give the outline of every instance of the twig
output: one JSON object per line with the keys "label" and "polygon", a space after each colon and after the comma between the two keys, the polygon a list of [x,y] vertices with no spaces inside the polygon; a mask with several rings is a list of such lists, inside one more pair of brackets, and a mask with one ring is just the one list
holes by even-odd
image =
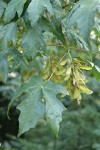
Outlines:
{"label": "twig", "polygon": [[[74,49],[75,51],[79,51],[80,50],[84,52],[90,52],[85,49],[83,48],[77,48],[69,47],[69,49]],[[51,46],[64,47],[64,45],[63,44],[59,44],[51,43],[53,44],[49,44],[46,46]],[[97,56],[100,56],[100,54],[93,52],[91,52],[93,54]]]}
{"label": "twig", "polygon": [[54,46],[63,47],[65,46],[61,44],[57,44],[53,43],[54,44],[49,44],[46,46]]}

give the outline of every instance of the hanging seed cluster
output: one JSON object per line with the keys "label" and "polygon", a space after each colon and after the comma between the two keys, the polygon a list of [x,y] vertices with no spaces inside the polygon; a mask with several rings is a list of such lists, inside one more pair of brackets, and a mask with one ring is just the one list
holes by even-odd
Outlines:
{"label": "hanging seed cluster", "polygon": [[86,84],[88,81],[85,77],[83,73],[83,70],[89,70],[93,69],[91,67],[86,65],[86,62],[80,61],[82,60],[78,60],[75,58],[73,59],[66,59],[63,61],[59,63],[60,62],[56,59],[48,59],[47,64],[44,71],[42,75],[44,80],[46,80],[50,79],[57,83],[64,83],[72,99],[77,99],[78,101],[78,103],[81,99],[81,93],[92,94],[92,91],[87,88],[86,85]]}

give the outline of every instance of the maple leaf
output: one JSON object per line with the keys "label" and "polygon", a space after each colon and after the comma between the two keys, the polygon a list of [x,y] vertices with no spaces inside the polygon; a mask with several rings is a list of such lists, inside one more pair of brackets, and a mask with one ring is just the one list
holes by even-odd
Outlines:
{"label": "maple leaf", "polygon": [[49,11],[52,16],[53,14],[52,6],[49,0],[44,0],[40,1],[42,0],[39,0],[35,1],[37,0],[32,0],[29,6],[27,11],[28,11],[29,16],[29,20],[31,21],[32,26],[35,24],[42,14],[44,12],[45,8],[48,10],[48,13]]}
{"label": "maple leaf", "polygon": [[[56,95],[60,93],[62,93],[68,95],[68,93],[65,88],[58,84],[56,84],[51,81],[44,83],[42,79],[40,77],[36,76],[32,77],[31,77],[28,82],[24,83],[18,90],[16,94],[12,99],[12,100],[9,105],[8,112],[13,102],[20,96],[21,96],[23,92],[27,93],[27,95],[26,99],[21,102],[18,106],[17,108],[20,110],[19,125],[19,131],[18,136],[19,136],[26,131],[27,131],[31,128],[34,128],[36,125],[39,119],[43,119],[45,116],[47,120],[49,124],[50,124],[55,135],[58,136],[59,126],[59,125],[62,120],[62,112],[66,110],[62,103],[57,99]],[[45,102],[42,102],[42,99],[45,99]]]}
{"label": "maple leaf", "polygon": [[90,33],[94,25],[94,21],[97,8],[97,7],[100,2],[99,0],[80,0],[75,6],[69,14],[69,16],[67,18],[69,21],[67,25],[70,27],[72,27],[76,22],[79,29],[80,33],[83,37],[84,39],[88,41],[88,39],[90,35]]}
{"label": "maple leaf", "polygon": [[26,0],[12,0],[8,3],[8,7],[6,9],[5,13],[4,18],[6,22],[10,22],[15,16],[17,11],[18,17],[20,17],[23,11],[24,3],[25,5]]}

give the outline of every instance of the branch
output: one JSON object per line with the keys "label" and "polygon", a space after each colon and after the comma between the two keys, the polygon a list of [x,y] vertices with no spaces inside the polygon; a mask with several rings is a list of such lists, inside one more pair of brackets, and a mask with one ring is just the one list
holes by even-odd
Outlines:
{"label": "branch", "polygon": [[51,44],[46,45],[49,46],[55,46],[59,47],[63,47],[65,46],[61,44],[57,44],[53,43]]}
{"label": "branch", "polygon": [[[63,47],[64,49],[64,45],[63,44],[59,44],[53,43],[51,44],[46,45],[48,46],[52,46]],[[74,48],[74,50],[76,51],[80,51],[78,50],[85,52],[90,52],[83,48]],[[93,55],[100,56],[100,54],[93,52],[91,52]],[[73,49],[73,47],[69,47],[70,50]]]}

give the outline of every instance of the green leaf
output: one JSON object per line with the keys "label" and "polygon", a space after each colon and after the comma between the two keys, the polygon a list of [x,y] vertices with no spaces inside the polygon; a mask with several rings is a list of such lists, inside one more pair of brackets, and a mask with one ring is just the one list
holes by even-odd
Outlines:
{"label": "green leaf", "polygon": [[[0,58],[1,60],[4,56],[8,57],[6,56],[11,56],[13,58],[14,62],[18,67],[19,64],[24,65],[22,66],[26,69],[28,69],[28,65],[23,55],[23,53],[21,53],[16,49],[9,49],[5,51],[1,51],[0,54]],[[15,65],[15,67],[16,67],[16,66]],[[13,69],[14,69],[14,68],[13,67]]]}
{"label": "green leaf", "polygon": [[28,10],[29,18],[30,22],[31,20],[31,24],[32,26],[36,23],[43,13],[45,9],[45,7],[52,16],[53,14],[52,6],[49,0],[44,0],[40,1],[42,0],[39,0],[35,1],[37,0],[32,0],[29,6],[27,12]]}
{"label": "green leaf", "polygon": [[[22,95],[23,92],[28,93],[26,98],[25,100],[21,102],[21,104],[17,107],[21,112],[19,119],[19,134],[17,135],[20,135],[26,131],[33,127],[34,128],[37,123],[39,119],[44,118],[44,116],[47,118],[48,124],[49,122],[55,135],[58,136],[59,126],[59,124],[62,120],[62,113],[65,109],[63,105],[56,97],[57,94],[62,93],[68,95],[68,93],[65,88],[58,84],[55,84],[51,81],[44,83],[40,77],[36,76],[29,79],[29,80],[21,86],[13,98],[9,105],[8,110],[8,112],[12,104],[18,97]],[[45,101],[43,104],[42,99],[45,99]]]}
{"label": "green leaf", "polygon": [[93,63],[91,62],[89,62],[92,67],[92,71],[94,75],[94,77],[97,79],[95,80],[100,80],[100,67],[99,67]]}
{"label": "green leaf", "polygon": [[62,9],[61,2],[57,0],[53,2],[52,5],[54,14],[56,19],[60,19],[60,17],[64,17],[64,9]]}
{"label": "green leaf", "polygon": [[78,35],[74,30],[70,29],[67,29],[66,36],[67,34],[68,39],[74,43],[76,43],[81,46],[85,48],[87,50],[88,50],[88,46],[84,39],[80,36],[79,37],[79,33]]}
{"label": "green leaf", "polygon": [[2,40],[2,46],[3,50],[7,50],[8,46],[8,42],[12,41],[15,46],[17,39],[17,28],[16,23],[13,22],[4,26],[0,29],[0,40]]}
{"label": "green leaf", "polygon": [[40,49],[41,46],[44,46],[44,43],[41,31],[39,27],[37,26],[33,26],[35,27],[31,28],[28,30],[26,32],[23,36],[22,43],[23,47],[28,48],[26,49],[34,50],[35,52],[36,49]]}
{"label": "green leaf", "polygon": [[29,130],[31,128],[35,127],[39,119],[43,119],[45,114],[45,105],[40,100],[42,97],[42,93],[37,90],[33,90],[35,91],[27,96],[27,97],[17,108],[19,109],[21,113],[19,119],[19,131],[18,136],[19,136],[24,133],[24,132]]}
{"label": "green leaf", "polygon": [[17,11],[18,17],[20,17],[23,11],[24,3],[25,5],[26,0],[12,0],[8,3],[8,7],[6,9],[5,13],[4,18],[6,22],[10,22],[15,16]]}
{"label": "green leaf", "polygon": [[62,32],[62,28],[60,22],[59,24],[58,20],[55,20],[56,24],[55,25],[54,20],[50,22],[49,20],[44,17],[42,17],[40,21],[40,25],[43,30],[44,31],[48,31],[54,34],[57,38],[59,40],[66,45],[66,41],[64,36]]}
{"label": "green leaf", "polygon": [[95,80],[100,80],[100,68],[98,66],[94,65],[93,70],[92,68],[94,75],[94,77],[97,79]]}
{"label": "green leaf", "polygon": [[0,58],[0,77],[3,82],[7,82],[6,81],[8,77],[8,71],[9,73],[8,64],[6,57],[3,56],[1,60]]}
{"label": "green leaf", "polygon": [[76,22],[78,26],[78,27],[80,31],[80,33],[84,38],[85,40],[89,40],[88,39],[90,35],[90,33],[94,25],[94,22],[96,10],[99,3],[99,0],[80,0],[79,3],[76,4],[74,8],[73,8],[71,13],[70,16],[68,26],[71,27],[73,26],[71,25],[75,25]]}
{"label": "green leaf", "polygon": [[55,0],[56,3],[61,6],[61,1],[59,0]]}
{"label": "green leaf", "polygon": [[5,7],[6,9],[7,4],[2,0],[0,0],[0,16],[1,18],[4,12]]}
{"label": "green leaf", "polygon": [[1,59],[8,54],[8,51],[1,51],[0,54],[0,59]]}
{"label": "green leaf", "polygon": [[20,64],[26,68],[27,70],[28,68],[28,66],[26,61],[24,57],[23,58],[23,53],[21,53],[16,49],[12,49],[11,51],[10,49],[10,54],[15,58],[13,58],[17,65]]}
{"label": "green leaf", "polygon": [[64,88],[62,88],[59,84],[59,86],[54,84],[53,82],[49,82],[47,83],[46,83],[43,89],[41,90],[43,90],[43,94],[46,101],[46,117],[48,122],[51,126],[54,134],[58,137],[59,125],[62,120],[62,112],[66,110],[62,103],[56,98],[56,94],[60,93],[67,94]]}
{"label": "green leaf", "polygon": [[42,17],[40,21],[40,25],[43,31],[48,31],[52,33],[57,34],[57,32],[54,24],[44,17]]}

